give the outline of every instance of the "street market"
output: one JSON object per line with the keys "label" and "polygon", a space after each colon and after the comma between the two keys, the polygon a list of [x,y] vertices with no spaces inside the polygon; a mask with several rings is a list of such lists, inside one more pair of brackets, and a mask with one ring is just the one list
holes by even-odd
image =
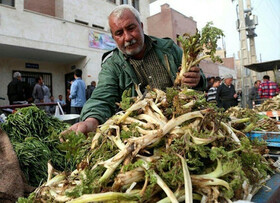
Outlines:
{"label": "street market", "polygon": [[[141,14],[149,15],[142,10],[155,1],[103,1],[109,7],[106,16],[107,27],[95,24],[88,33],[89,49],[95,48],[99,53],[82,57],[74,51],[62,54],[52,52],[49,56],[57,63],[52,70],[51,63],[40,63],[48,58],[47,50],[36,51],[26,48],[24,56],[10,45],[2,45],[3,31],[0,30],[0,52],[7,47],[7,51],[0,59],[6,72],[13,76],[11,81],[4,79],[6,93],[0,96],[0,202],[8,203],[59,202],[79,203],[102,202],[156,202],[160,203],[195,202],[207,203],[218,202],[241,202],[272,203],[280,201],[280,113],[279,60],[257,63],[252,46],[246,55],[241,42],[239,62],[241,77],[234,66],[234,58],[229,59],[223,54],[219,54],[219,41],[226,37],[225,32],[209,20],[201,29],[181,32],[174,39],[150,34],[143,27]],[[0,11],[10,12],[6,9],[23,9],[23,13],[41,11],[45,16],[48,9],[54,11],[55,18],[66,6],[56,2],[50,7],[44,7],[42,2],[36,3],[23,0],[18,2],[14,1],[0,2]],[[242,43],[242,32],[246,30],[250,44],[255,36],[256,19],[253,15],[250,0],[246,0],[248,9],[243,10],[243,0],[238,0],[236,10],[240,15],[238,32]],[[26,63],[25,68],[37,69],[32,71],[27,71],[23,68],[11,68],[4,64],[11,61],[16,54],[20,55],[22,62],[33,56],[38,57],[38,64]],[[95,40],[102,36],[94,34],[95,29],[104,29],[102,40],[97,45]],[[166,12],[174,12],[167,4],[162,4],[161,14],[167,16]],[[98,57],[100,68],[94,70],[87,66],[96,63],[90,60]],[[55,71],[64,59],[64,66],[58,74],[43,71]],[[79,24],[83,23],[84,29],[89,26],[82,20],[74,20]],[[187,19],[181,13],[175,12],[178,18]],[[62,25],[74,23],[67,19]],[[95,1],[89,6],[96,6],[99,1]],[[71,65],[72,58],[76,60],[75,65]],[[193,23],[193,19],[188,17],[187,21]],[[104,49],[103,40],[108,40]],[[242,19],[247,27],[243,29]]]}

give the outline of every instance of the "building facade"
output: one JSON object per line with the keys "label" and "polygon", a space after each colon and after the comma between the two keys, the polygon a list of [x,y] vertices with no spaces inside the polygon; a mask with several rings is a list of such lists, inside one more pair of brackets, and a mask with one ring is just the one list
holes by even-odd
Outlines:
{"label": "building facade", "polygon": [[147,22],[146,20],[149,15],[149,0],[129,0],[4,0],[0,2],[0,97],[4,97],[7,100],[0,100],[0,105],[4,105],[8,104],[7,91],[7,85],[12,79],[13,72],[20,71],[24,81],[34,85],[36,77],[43,76],[45,84],[49,86],[54,97],[57,98],[59,94],[65,95],[68,84],[73,78],[73,72],[77,67],[83,71],[83,78],[88,86],[92,80],[97,81],[101,66],[101,58],[103,54],[114,47],[114,43],[111,38],[107,20],[108,15],[117,5],[124,4],[128,4],[132,5],[139,10],[145,29]]}

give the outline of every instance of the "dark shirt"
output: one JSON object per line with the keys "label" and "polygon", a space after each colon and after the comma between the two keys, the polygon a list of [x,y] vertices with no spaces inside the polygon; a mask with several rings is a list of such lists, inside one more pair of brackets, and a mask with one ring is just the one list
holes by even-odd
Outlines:
{"label": "dark shirt", "polygon": [[23,83],[19,80],[17,78],[13,78],[13,79],[8,85],[8,89],[7,93],[10,104],[10,105],[14,103],[16,101],[24,101],[25,97],[24,99],[24,92]]}
{"label": "dark shirt", "polygon": [[217,93],[216,98],[218,106],[218,107],[223,108],[226,110],[231,107],[234,106],[236,106],[238,103],[236,98],[234,98],[234,94],[236,94],[236,93],[235,89],[233,85],[228,86],[223,83],[217,88]]}
{"label": "dark shirt", "polygon": [[93,90],[94,92],[95,86],[89,85],[88,85],[86,91],[86,98],[87,100],[91,97]]}

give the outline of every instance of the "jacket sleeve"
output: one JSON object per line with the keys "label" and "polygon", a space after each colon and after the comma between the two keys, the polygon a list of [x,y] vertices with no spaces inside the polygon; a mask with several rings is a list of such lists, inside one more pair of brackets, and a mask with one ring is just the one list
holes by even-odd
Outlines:
{"label": "jacket sleeve", "polygon": [[252,87],[249,91],[249,100],[255,100],[256,96],[256,90],[255,92],[254,87]]}
{"label": "jacket sleeve", "polygon": [[99,75],[98,81],[99,81],[97,86],[94,91],[95,92],[91,96],[87,101],[82,110],[81,115],[81,120],[84,120],[90,117],[95,118],[102,124],[103,123],[115,113],[116,107],[116,102],[120,101],[120,92],[118,84],[119,82],[118,76],[116,72],[114,70],[114,66],[112,63],[104,62],[106,63],[102,64],[102,69]]}

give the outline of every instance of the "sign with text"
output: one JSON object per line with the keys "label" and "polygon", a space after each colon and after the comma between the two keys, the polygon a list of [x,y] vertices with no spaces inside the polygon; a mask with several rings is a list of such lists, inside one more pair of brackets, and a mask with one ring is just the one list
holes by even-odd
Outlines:
{"label": "sign with text", "polygon": [[115,48],[116,46],[115,42],[112,37],[108,34],[104,33],[99,33],[92,30],[89,30],[89,47],[94,48],[96,48],[106,50],[111,50]]}
{"label": "sign with text", "polygon": [[39,64],[29,63],[25,63],[25,67],[28,68],[35,69],[39,69]]}

